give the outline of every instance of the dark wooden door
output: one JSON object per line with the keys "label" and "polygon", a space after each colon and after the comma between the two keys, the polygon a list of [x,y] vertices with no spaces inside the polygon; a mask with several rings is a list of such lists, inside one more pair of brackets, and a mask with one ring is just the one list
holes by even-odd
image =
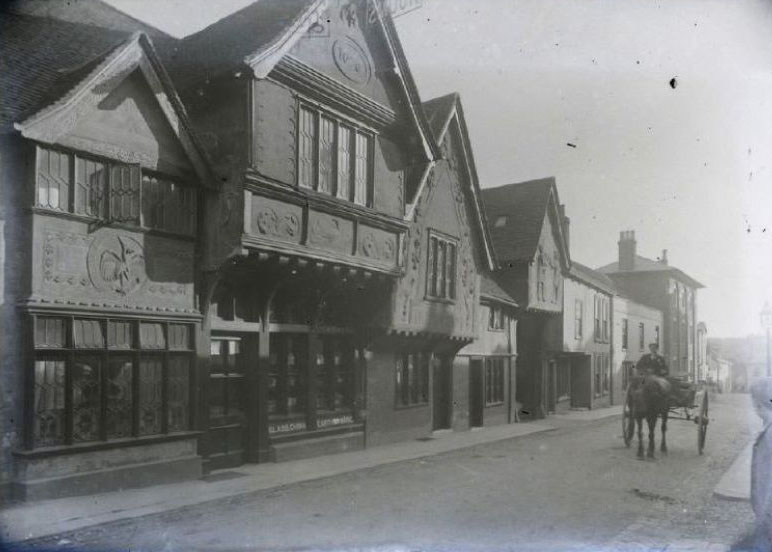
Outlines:
{"label": "dark wooden door", "polygon": [[451,381],[451,371],[452,365],[447,356],[434,359],[433,366],[433,430],[446,429],[450,429]]}
{"label": "dark wooden door", "polygon": [[218,469],[240,465],[244,462],[246,449],[247,421],[247,413],[246,409],[248,386],[245,372],[248,362],[245,353],[245,345],[241,338],[229,337],[213,337],[211,343],[207,396],[208,400],[208,430],[204,440],[207,470]]}
{"label": "dark wooden door", "polygon": [[484,384],[483,361],[480,359],[471,359],[469,368],[470,372],[469,378],[470,384],[469,406],[470,412],[470,426],[475,427],[479,427],[483,426],[484,400]]}

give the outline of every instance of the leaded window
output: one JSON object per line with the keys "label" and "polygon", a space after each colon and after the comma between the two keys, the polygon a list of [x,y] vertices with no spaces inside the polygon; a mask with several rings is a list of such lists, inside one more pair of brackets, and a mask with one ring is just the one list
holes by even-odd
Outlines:
{"label": "leaded window", "polygon": [[307,105],[302,105],[299,110],[297,152],[298,162],[298,186],[316,191],[365,206],[371,206],[372,196],[374,141],[373,134],[366,130],[359,128],[341,118]]}
{"label": "leaded window", "polygon": [[431,357],[431,353],[405,353],[396,355],[395,386],[396,402],[397,406],[407,406],[427,404],[429,400],[429,368]]}
{"label": "leaded window", "polygon": [[427,266],[427,297],[452,300],[456,298],[456,266],[457,246],[455,241],[430,233]]}
{"label": "leaded window", "polygon": [[42,208],[71,213],[118,223],[186,235],[195,235],[197,212],[197,193],[195,189],[149,171],[145,171],[138,165],[131,165],[60,150],[37,146],[36,194],[35,205]]}
{"label": "leaded window", "polygon": [[183,323],[141,322],[133,320],[47,316],[34,316],[35,358],[33,380],[33,404],[28,428],[32,447],[56,446],[184,431],[190,429],[191,383],[193,360],[192,325]]}
{"label": "leaded window", "polygon": [[503,403],[505,394],[505,358],[485,358],[485,400],[486,406],[490,406]]}

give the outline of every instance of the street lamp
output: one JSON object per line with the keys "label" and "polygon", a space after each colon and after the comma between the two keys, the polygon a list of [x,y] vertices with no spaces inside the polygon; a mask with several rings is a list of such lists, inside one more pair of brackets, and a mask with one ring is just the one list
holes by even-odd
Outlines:
{"label": "street lamp", "polygon": [[766,333],[766,377],[772,377],[772,370],[770,366],[770,328],[772,328],[772,308],[770,308],[769,303],[765,302],[763,309],[761,310],[760,317],[761,324]]}

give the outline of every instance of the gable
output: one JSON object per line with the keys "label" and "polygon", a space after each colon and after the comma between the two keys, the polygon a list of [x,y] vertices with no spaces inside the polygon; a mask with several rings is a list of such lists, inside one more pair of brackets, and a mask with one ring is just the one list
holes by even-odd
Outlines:
{"label": "gable", "polygon": [[168,173],[183,175],[193,172],[190,163],[174,132],[140,71],[135,70],[91,109],[79,117],[72,128],[57,140],[60,144],[96,154],[139,163],[145,167]]}
{"label": "gable", "polygon": [[332,2],[319,19],[297,41],[288,54],[343,85],[352,89],[396,113],[402,112],[405,98],[396,78],[392,77],[394,64],[381,26],[369,2],[351,0],[347,2]]}
{"label": "gable", "polygon": [[48,105],[14,126],[26,138],[47,144],[59,144],[129,163],[138,163],[145,167],[184,176],[195,174],[202,185],[215,187],[208,165],[192,135],[184,109],[147,36],[137,33],[120,46],[91,60],[84,66],[87,70],[76,71],[64,78],[72,82],[65,92]]}

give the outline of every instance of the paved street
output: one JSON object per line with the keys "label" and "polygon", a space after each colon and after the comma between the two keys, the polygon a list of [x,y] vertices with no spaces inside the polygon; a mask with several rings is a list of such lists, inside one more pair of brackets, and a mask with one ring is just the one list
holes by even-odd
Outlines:
{"label": "paved street", "polygon": [[[66,548],[200,550],[207,549],[297,550],[302,549],[487,550],[656,549],[722,549],[747,531],[753,515],[747,502],[731,502],[712,497],[713,488],[742,446],[751,438],[753,420],[746,395],[717,395],[711,397],[711,423],[705,455],[697,455],[695,425],[678,419],[670,423],[668,456],[642,462],[621,442],[619,417],[591,422],[560,419],[556,430],[283,487],[137,519],[120,521],[42,540],[30,544]],[[235,470],[220,477],[238,477]]]}

